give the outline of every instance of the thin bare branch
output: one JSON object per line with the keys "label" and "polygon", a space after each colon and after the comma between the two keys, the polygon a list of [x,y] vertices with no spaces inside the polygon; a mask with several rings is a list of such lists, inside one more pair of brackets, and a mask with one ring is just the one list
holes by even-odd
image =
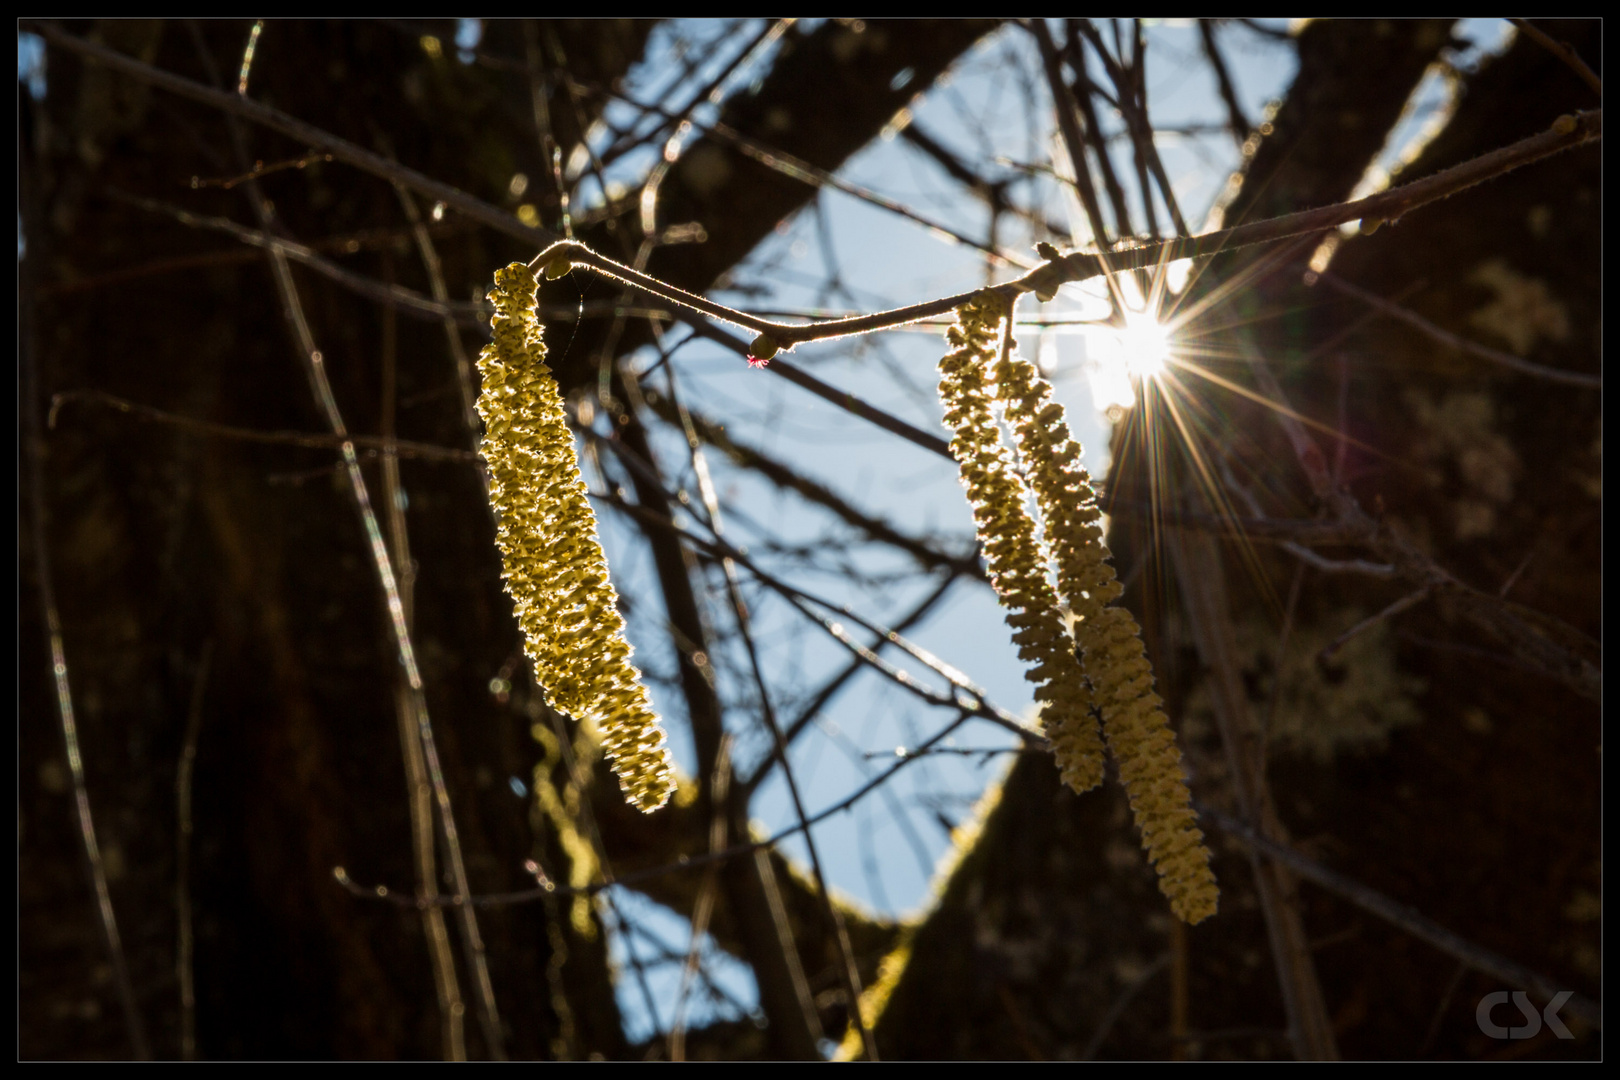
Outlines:
{"label": "thin bare branch", "polygon": [[[954,573],[983,578],[976,555],[955,556],[931,546],[925,541],[904,534],[882,519],[863,513],[831,489],[803,476],[791,468],[758,450],[739,443],[723,426],[695,413],[688,413],[691,431],[704,442],[715,447],[738,465],[753,471],[785,489],[793,491],[808,501],[821,506],[874,541],[890,545],[911,555],[924,567],[949,569]],[[645,393],[646,404],[668,421],[679,423],[674,408],[662,395],[650,390]]]}
{"label": "thin bare branch", "polygon": [[1251,126],[1238,100],[1234,84],[1215,37],[1216,20],[1200,18],[1198,22],[1202,47],[1216,77],[1218,89],[1228,112],[1230,129],[1237,144],[1241,149],[1251,133]]}
{"label": "thin bare branch", "polygon": [[[1200,807],[1200,813],[1225,831],[1266,856],[1289,867],[1292,871],[1466,964],[1473,969],[1508,984],[1518,986],[1549,1000],[1562,995],[1561,983],[1465,939],[1397,901],[1303,855],[1287,845],[1265,837],[1236,818],[1214,808]],[[1580,995],[1571,995],[1563,1007],[1601,1031],[1602,1017],[1600,1005]]]}
{"label": "thin bare branch", "polygon": [[1373,615],[1357,623],[1339,635],[1319,652],[1319,658],[1323,661],[1329,661],[1353,638],[1381,622],[1385,621],[1423,601],[1431,595],[1432,589],[1422,588],[1395,601]]}
{"label": "thin bare branch", "polygon": [[[33,305],[35,297],[32,278],[37,260],[21,261],[20,400],[23,427],[22,450],[26,461],[28,533],[51,665],[56,713],[72,785],[79,840],[86,860],[97,920],[134,1058],[146,1060],[153,1058],[145,1024],[137,1003],[111,893],[88,790],[60,611],[57,604],[47,532],[45,428],[41,416],[40,356],[34,334]],[[31,218],[35,209],[29,199],[23,201]]]}
{"label": "thin bare branch", "polygon": [[[1063,82],[1056,47],[1043,19],[1032,19],[1027,25],[1040,50],[1043,68],[1059,126],[1075,177],[1072,186],[1080,199],[1092,231],[1092,241],[1101,248],[1111,246],[1109,234],[1103,221],[1085,155],[1086,142],[1074,115],[1073,98]],[[1118,227],[1125,228],[1125,223],[1121,222]]]}
{"label": "thin bare branch", "polygon": [[1519,18],[1508,19],[1518,29],[1541,45],[1571,68],[1601,100],[1602,94],[1602,84],[1600,79],[1590,66],[1578,55],[1569,43],[1554,40],[1528,20]]}
{"label": "thin bare branch", "polygon": [[1602,376],[1566,370],[1536,363],[1506,352],[1479,344],[1443,328],[1403,306],[1360,288],[1329,272],[1322,272],[1318,279],[1336,290],[1359,300],[1378,312],[1412,326],[1433,340],[1524,374],[1554,382],[1591,389],[1602,389]]}
{"label": "thin bare branch", "polygon": [[70,402],[87,402],[99,404],[153,421],[167,424],[205,436],[242,441],[295,446],[327,450],[341,451],[345,443],[380,452],[393,452],[402,456],[464,464],[478,464],[479,456],[476,452],[378,436],[350,435],[344,436],[285,431],[260,431],[195,419],[134,402],[100,391],[64,391],[53,396],[49,426],[54,428],[62,406]]}

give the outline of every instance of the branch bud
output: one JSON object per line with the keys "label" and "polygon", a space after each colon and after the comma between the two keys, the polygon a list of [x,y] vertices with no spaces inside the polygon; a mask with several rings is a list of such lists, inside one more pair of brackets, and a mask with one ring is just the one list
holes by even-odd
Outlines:
{"label": "branch bud", "polygon": [[756,337],[749,347],[749,359],[765,362],[774,358],[780,350],[780,345],[767,334],[763,333]]}

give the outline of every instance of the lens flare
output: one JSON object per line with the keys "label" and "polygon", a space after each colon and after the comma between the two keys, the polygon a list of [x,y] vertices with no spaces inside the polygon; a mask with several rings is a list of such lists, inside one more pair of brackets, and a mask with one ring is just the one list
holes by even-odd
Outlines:
{"label": "lens flare", "polygon": [[1170,330],[1153,315],[1145,312],[1126,311],[1126,326],[1118,335],[1123,363],[1130,374],[1138,378],[1154,378],[1163,373],[1171,353]]}
{"label": "lens flare", "polygon": [[1088,374],[1097,406],[1106,412],[1131,408],[1135,400],[1135,382],[1146,379],[1157,379],[1165,374],[1172,353],[1171,328],[1149,313],[1127,309],[1124,327],[1102,326],[1094,328],[1086,335],[1089,364]]}

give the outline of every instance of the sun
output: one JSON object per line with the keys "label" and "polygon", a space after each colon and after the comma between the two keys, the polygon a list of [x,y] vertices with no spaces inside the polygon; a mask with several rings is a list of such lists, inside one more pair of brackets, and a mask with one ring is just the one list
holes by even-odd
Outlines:
{"label": "sun", "polygon": [[1160,321],[1153,313],[1121,305],[1124,312],[1123,324],[1115,320],[1088,328],[1086,335],[1089,379],[1095,403],[1100,410],[1110,414],[1131,408],[1136,399],[1136,385],[1144,381],[1158,381],[1167,375],[1173,352],[1172,327]]}
{"label": "sun", "polygon": [[1131,376],[1140,379],[1151,379],[1163,375],[1171,355],[1171,339],[1169,327],[1163,323],[1151,312],[1127,310],[1125,314],[1125,327],[1117,332],[1120,361]]}

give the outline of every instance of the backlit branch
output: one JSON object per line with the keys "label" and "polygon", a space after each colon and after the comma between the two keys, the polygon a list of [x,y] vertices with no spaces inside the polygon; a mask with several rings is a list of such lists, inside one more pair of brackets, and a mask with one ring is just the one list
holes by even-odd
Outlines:
{"label": "backlit branch", "polygon": [[[1417,181],[1357,200],[1203,234],[1106,253],[1078,252],[1050,261],[1023,276],[995,287],[1009,299],[1030,291],[1050,296],[1059,286],[1125,270],[1149,268],[1177,260],[1202,257],[1238,248],[1321,232],[1351,221],[1364,221],[1369,229],[1523,166],[1603,137],[1601,109],[1559,116],[1546,131]],[[885,330],[945,314],[970,301],[976,290],[869,315],[794,325],[759,318],[674,287],[606,257],[579,242],[563,240],[550,245],[530,262],[530,268],[555,279],[574,267],[584,267],[667,301],[756,333],[753,355],[762,361],[804,342],[833,339]]]}

